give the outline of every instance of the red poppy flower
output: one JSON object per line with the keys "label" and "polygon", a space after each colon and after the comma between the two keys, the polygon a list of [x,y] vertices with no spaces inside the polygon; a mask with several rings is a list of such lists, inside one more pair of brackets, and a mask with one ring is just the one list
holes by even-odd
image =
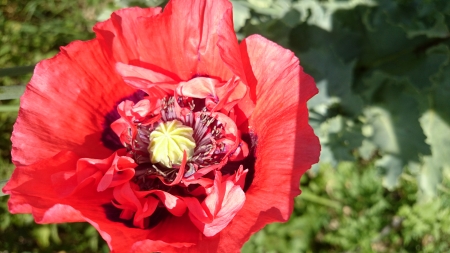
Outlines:
{"label": "red poppy flower", "polygon": [[304,73],[293,53],[257,35],[251,36],[239,43],[233,31],[231,3],[224,0],[172,0],[162,13],[160,8],[128,8],[113,13],[110,19],[95,26],[96,38],[86,42],[76,41],[63,48],[57,56],[39,63],[21,101],[21,106],[12,137],[13,146],[12,155],[16,170],[3,191],[10,194],[9,208],[12,213],[32,213],[37,223],[74,222],[85,221],[93,225],[107,242],[113,252],[237,252],[250,236],[268,223],[288,220],[293,208],[293,198],[299,194],[299,178],[318,158],[320,146],[308,122],[307,100],[317,92],[314,81]]}

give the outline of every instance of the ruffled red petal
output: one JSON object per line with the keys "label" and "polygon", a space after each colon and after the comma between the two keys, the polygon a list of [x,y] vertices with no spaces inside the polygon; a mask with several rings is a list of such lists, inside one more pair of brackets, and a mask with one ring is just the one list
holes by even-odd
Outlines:
{"label": "ruffled red petal", "polygon": [[16,168],[10,180],[3,189],[4,192],[11,195],[8,205],[11,213],[32,213],[37,223],[50,223],[86,221],[76,206],[83,206],[90,209],[93,205],[98,206],[111,202],[111,191],[107,192],[95,194],[87,194],[96,188],[83,189],[72,195],[67,197],[61,197],[60,191],[65,191],[64,185],[53,184],[52,175],[56,173],[67,172],[72,172],[76,170],[76,165],[79,157],[72,152],[62,152],[49,159],[45,159],[35,164],[28,166],[21,166]]}
{"label": "ruffled red petal", "polygon": [[111,16],[111,18],[103,22],[96,24],[93,29],[97,36],[97,38],[101,44],[104,51],[114,59],[115,61],[127,64],[139,61],[140,55],[137,45],[137,40],[142,35],[137,32],[136,27],[140,25],[140,17],[151,17],[161,13],[161,8],[148,8],[144,9],[137,7],[132,7],[115,11]]}
{"label": "ruffled red petal", "polygon": [[254,35],[244,40],[241,44],[241,52],[245,52],[248,56],[250,66],[246,66],[248,71],[252,70],[256,78],[256,106],[250,119],[251,130],[257,135],[257,142],[255,172],[252,183],[246,194],[246,200],[244,206],[229,225],[221,233],[217,252],[237,252],[252,234],[264,227],[267,223],[287,221],[293,209],[294,197],[300,193],[299,186],[300,177],[310,166],[318,161],[320,150],[319,142],[308,122],[307,100],[318,92],[312,78],[303,72],[296,57],[293,53],[258,35]]}
{"label": "ruffled red petal", "polygon": [[12,136],[12,152],[13,162],[17,165],[28,165],[45,158],[51,157],[62,150],[72,150],[82,157],[97,158],[104,158],[113,152],[105,147],[101,140],[106,115],[115,108],[117,102],[136,91],[125,84],[115,72],[114,63],[102,54],[102,49],[97,40],[92,40],[85,42],[74,42],[67,46],[62,48],[60,53],[51,59],[40,62],[36,67],[32,78],[26,89],[25,93],[22,97],[19,113]]}
{"label": "ruffled red petal", "polygon": [[[148,94],[154,96],[158,94],[159,97],[163,97],[167,94],[172,94],[178,82],[178,78],[174,80],[173,78],[163,73],[140,67],[129,65],[124,64],[120,62],[116,64],[116,70],[126,83],[133,88],[143,90]],[[172,72],[169,74],[173,76]]]}
{"label": "ruffled red petal", "polygon": [[[55,185],[51,175],[61,172],[75,172],[79,158],[74,152],[63,152],[51,158],[43,160],[35,164],[16,168],[11,179],[2,190],[11,196],[8,203],[11,213],[32,213],[37,223],[49,223],[86,221],[92,224],[115,252],[131,252],[131,248],[135,242],[148,240],[147,244],[153,239],[156,251],[159,245],[174,248],[193,245],[201,234],[193,225],[186,216],[180,217],[168,216],[154,228],[149,230],[128,227],[123,222],[110,220],[116,215],[110,203],[112,198],[112,190],[106,190],[102,192],[97,192],[95,184],[90,184],[67,197],[61,197],[59,191],[64,190]],[[166,243],[159,242],[160,239]]]}
{"label": "ruffled red petal", "polygon": [[245,72],[241,59],[242,57],[237,40],[233,27],[233,20],[232,9],[227,9],[224,15],[224,17],[219,24],[218,33],[218,38],[217,45],[222,61],[227,65],[234,75],[238,76],[245,84],[249,84],[247,77],[250,76],[249,79],[253,74],[250,72]]}
{"label": "ruffled red petal", "polygon": [[220,172],[216,171],[215,183],[212,191],[203,202],[203,207],[207,209],[212,219],[208,222],[199,220],[195,217],[191,217],[192,221],[201,232],[208,237],[212,237],[224,229],[232,220],[245,203],[245,194],[240,185],[234,183],[234,178],[228,178],[223,180]]}
{"label": "ruffled red petal", "polygon": [[[237,42],[232,25],[228,25],[219,26],[223,19],[231,19],[231,13],[232,7],[231,3],[225,0],[217,0],[213,1],[199,0],[190,1],[180,0],[173,0],[168,3],[162,14],[156,16],[140,18],[140,23],[137,27],[137,33],[146,35],[138,37],[138,50],[140,54],[140,61],[144,63],[156,64],[161,68],[170,71],[174,73],[183,80],[188,80],[195,76],[201,76],[205,75],[213,77],[217,77],[223,80],[228,80],[233,74],[222,60],[217,44],[219,31],[228,35],[233,36],[229,41],[237,46]],[[228,51],[232,54],[238,53],[238,51]]]}

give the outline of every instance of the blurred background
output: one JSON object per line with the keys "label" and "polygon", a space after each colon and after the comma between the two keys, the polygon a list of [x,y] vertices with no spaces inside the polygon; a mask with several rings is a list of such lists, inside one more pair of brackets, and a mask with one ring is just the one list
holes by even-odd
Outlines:
{"label": "blurred background", "polygon": [[[450,252],[450,51],[450,0],[235,0],[234,5],[234,24],[239,40],[256,32],[295,52],[305,70],[315,78],[321,93],[308,103],[311,123],[322,144],[320,163],[312,168],[301,180],[303,194],[295,200],[295,210],[290,220],[284,224],[272,224],[253,236],[241,252]],[[10,137],[20,101],[16,99],[30,78],[34,64],[57,53],[60,47],[73,41],[93,38],[92,26],[97,22],[108,18],[113,10],[130,6],[163,6],[166,2],[158,0],[0,0],[0,180],[8,179],[14,167],[10,164]],[[108,248],[94,228],[86,224],[36,225],[30,215],[10,215],[6,204],[8,196],[0,197],[0,252],[108,252]]]}

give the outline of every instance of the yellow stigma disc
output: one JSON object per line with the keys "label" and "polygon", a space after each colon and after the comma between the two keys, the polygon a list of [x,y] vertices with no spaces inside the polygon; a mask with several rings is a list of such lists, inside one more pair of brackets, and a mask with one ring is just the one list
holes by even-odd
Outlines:
{"label": "yellow stigma disc", "polygon": [[150,133],[150,144],[148,149],[152,163],[160,163],[167,167],[171,167],[172,164],[181,164],[183,157],[183,151],[186,151],[187,159],[191,158],[194,152],[196,145],[193,135],[193,128],[183,125],[178,119],[166,122],[162,122]]}

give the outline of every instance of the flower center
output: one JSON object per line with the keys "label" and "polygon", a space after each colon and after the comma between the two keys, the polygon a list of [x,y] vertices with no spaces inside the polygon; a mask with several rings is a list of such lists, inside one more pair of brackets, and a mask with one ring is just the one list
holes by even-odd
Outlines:
{"label": "flower center", "polygon": [[[243,140],[236,122],[237,115],[233,107],[236,101],[229,99],[232,94],[209,95],[210,85],[219,85],[220,90],[233,90],[235,86],[223,87],[216,81],[203,78],[192,86],[183,87],[179,83],[180,93],[154,89],[158,94],[149,93],[136,103],[130,100],[122,101],[118,106],[118,112],[121,117],[111,124],[111,129],[117,134],[125,148],[119,150],[121,161],[113,166],[117,173],[112,176],[109,169],[101,182],[100,191],[107,187],[114,187],[113,205],[122,211],[120,218],[130,219],[134,216],[133,225],[143,228],[151,227],[150,221],[160,222],[161,208],[166,207],[167,211],[176,216],[182,216],[188,208],[195,208],[195,212],[208,213],[208,221],[220,210],[239,210],[243,204],[246,173],[256,160],[250,155],[247,143]],[[132,160],[131,173],[126,174],[127,178],[123,179],[125,161]],[[220,201],[210,207],[209,202],[214,201],[218,197]],[[228,218],[235,215],[225,211]],[[233,202],[230,207],[222,205]],[[191,91],[196,97],[189,97]],[[212,90],[211,94],[219,93]],[[180,91],[187,92],[184,96]],[[208,208],[203,211],[198,208]],[[251,163],[246,169],[247,162]],[[220,96],[225,97],[221,101]],[[196,94],[197,89],[200,93]]]}
{"label": "flower center", "polygon": [[169,168],[174,164],[180,165],[182,163],[183,153],[185,150],[188,160],[193,156],[196,145],[193,135],[193,128],[186,126],[179,120],[173,120],[166,122],[162,122],[150,133],[150,143],[148,147],[148,150],[150,154],[151,163],[159,163]]}

